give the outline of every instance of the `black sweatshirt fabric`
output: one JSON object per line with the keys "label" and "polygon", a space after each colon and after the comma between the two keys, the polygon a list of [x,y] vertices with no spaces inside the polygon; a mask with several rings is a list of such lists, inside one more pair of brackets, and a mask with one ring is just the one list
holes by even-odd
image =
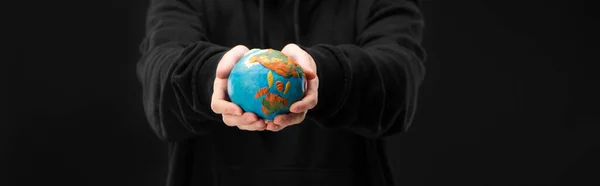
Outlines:
{"label": "black sweatshirt fabric", "polygon": [[[408,130],[415,113],[418,90],[425,73],[423,64],[426,55],[421,45],[421,40],[424,24],[418,1],[400,0],[207,0],[152,0],[147,13],[146,35],[140,46],[141,58],[138,63],[137,73],[143,88],[143,104],[149,124],[159,138],[169,143],[169,164],[167,186],[204,185],[230,186],[235,185],[342,185],[347,186],[358,185],[373,186],[394,184],[393,175],[389,170],[382,146],[382,138]],[[315,59],[319,80],[319,104],[307,113],[307,118],[302,123],[288,127],[278,132],[260,131],[244,131],[224,125],[220,116],[211,111],[210,103],[217,64],[224,53],[234,45],[244,45],[250,48],[271,48],[280,50],[288,43],[298,44]]]}

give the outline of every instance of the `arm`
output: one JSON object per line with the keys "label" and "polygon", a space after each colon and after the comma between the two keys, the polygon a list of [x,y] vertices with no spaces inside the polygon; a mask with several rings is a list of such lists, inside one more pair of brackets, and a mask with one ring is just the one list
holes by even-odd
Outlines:
{"label": "arm", "polygon": [[141,58],[137,65],[137,73],[143,89],[143,105],[147,119],[155,133],[163,140],[174,141],[207,132],[208,121],[220,121],[221,117],[213,112],[210,107],[213,83],[219,61],[228,48],[212,44],[208,42],[201,22],[192,7],[182,0],[152,0],[148,10],[146,26],[146,35],[140,46]]}
{"label": "arm", "polygon": [[378,0],[371,6],[365,25],[359,33],[355,45],[341,45],[335,46],[323,44],[305,48],[314,60],[317,66],[317,75],[319,79],[319,102],[316,107],[307,113],[307,118],[315,121],[321,126],[331,128],[345,128],[367,137],[374,138],[385,136],[407,130],[415,113],[418,89],[420,84],[424,77],[425,70],[422,62],[425,60],[425,53],[420,44],[422,32],[424,25],[422,16],[415,3],[406,1]]}

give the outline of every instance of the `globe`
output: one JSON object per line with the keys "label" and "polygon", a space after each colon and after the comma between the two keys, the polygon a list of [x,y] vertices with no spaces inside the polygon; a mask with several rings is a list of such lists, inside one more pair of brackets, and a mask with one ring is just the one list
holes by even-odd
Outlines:
{"label": "globe", "polygon": [[260,118],[267,120],[273,120],[276,115],[289,113],[290,105],[298,101],[303,98],[306,87],[305,81],[305,75],[301,67],[292,59],[279,51],[271,49],[252,49],[245,54],[234,66],[229,76],[227,88],[229,97],[231,101],[239,106],[246,112],[251,112],[255,114]]}

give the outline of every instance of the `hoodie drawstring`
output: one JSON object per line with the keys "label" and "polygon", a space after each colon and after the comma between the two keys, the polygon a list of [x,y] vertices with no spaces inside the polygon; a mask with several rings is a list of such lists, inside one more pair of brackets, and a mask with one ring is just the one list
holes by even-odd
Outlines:
{"label": "hoodie drawstring", "polygon": [[261,48],[265,49],[264,32],[264,13],[264,0],[259,0],[259,17],[260,23],[259,22],[260,31],[260,44]]}
{"label": "hoodie drawstring", "polygon": [[299,0],[295,0],[294,3],[293,19],[294,23],[294,29],[295,43],[298,45],[300,45],[299,30],[298,18]]}
{"label": "hoodie drawstring", "polygon": [[[260,44],[261,48],[265,48],[266,46],[265,42],[264,29],[264,0],[259,0],[259,20],[260,34],[259,32],[260,38]],[[299,0],[294,0],[293,13],[294,30],[295,44],[300,45],[300,43],[299,30],[300,30],[298,22],[298,18]]]}

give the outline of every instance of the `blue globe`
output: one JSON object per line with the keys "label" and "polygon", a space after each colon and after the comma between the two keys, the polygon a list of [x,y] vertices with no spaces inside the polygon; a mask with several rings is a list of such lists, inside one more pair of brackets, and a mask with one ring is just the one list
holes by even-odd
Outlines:
{"label": "blue globe", "polygon": [[306,88],[305,79],[305,75],[301,67],[292,59],[279,51],[270,49],[252,49],[245,54],[236,64],[229,75],[227,91],[231,101],[239,106],[246,112],[252,112],[262,119],[271,120],[277,115],[282,114],[289,113],[290,105],[302,99]]}

